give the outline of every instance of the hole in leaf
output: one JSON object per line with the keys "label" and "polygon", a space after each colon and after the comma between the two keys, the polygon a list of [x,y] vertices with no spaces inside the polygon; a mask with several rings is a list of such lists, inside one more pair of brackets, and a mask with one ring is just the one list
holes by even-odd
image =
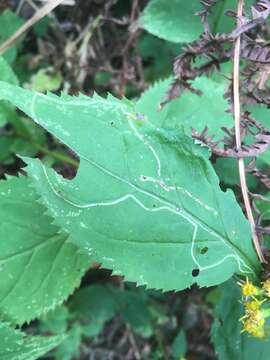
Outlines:
{"label": "hole in leaf", "polygon": [[58,149],[54,151],[54,153],[60,153],[58,161],[56,158],[53,164],[53,167],[56,172],[61,175],[65,178],[71,180],[76,176],[79,167],[80,161],[80,159],[76,153],[67,146],[63,144],[60,144]]}
{"label": "hole in leaf", "polygon": [[200,249],[200,254],[206,254],[208,251],[208,247],[204,247]]}
{"label": "hole in leaf", "polygon": [[200,271],[199,269],[193,269],[192,271],[192,275],[193,277],[197,277],[199,275]]}

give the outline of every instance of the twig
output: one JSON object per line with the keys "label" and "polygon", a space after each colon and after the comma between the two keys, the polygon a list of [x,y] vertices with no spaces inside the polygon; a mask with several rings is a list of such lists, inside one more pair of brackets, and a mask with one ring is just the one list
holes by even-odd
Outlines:
{"label": "twig", "polygon": [[128,64],[127,57],[129,49],[136,44],[136,40],[138,35],[138,29],[134,30],[136,31],[131,31],[132,27],[136,22],[139,16],[139,0],[133,0],[132,3],[132,7],[130,17],[130,24],[129,28],[130,32],[130,36],[128,38],[126,43],[123,48],[122,52],[123,62],[123,69],[121,78],[120,89],[120,95],[124,97],[126,90],[126,86],[128,70]]}
{"label": "twig", "polygon": [[[63,0],[63,5],[68,6],[74,6],[76,5],[75,0]],[[36,0],[43,3],[49,2],[48,1],[48,0]]]}
{"label": "twig", "polygon": [[55,8],[63,2],[65,0],[51,0],[34,14],[32,18],[31,18],[24,24],[6,41],[0,46],[0,56],[4,53],[17,41],[19,37],[36,23],[41,19],[47,15]]}
{"label": "twig", "polygon": [[[240,57],[241,37],[239,36],[235,42],[233,62],[234,67],[233,74],[233,85],[234,107],[235,131],[236,146],[237,150],[241,151],[241,129],[240,124],[241,118],[240,95],[240,85],[239,81],[240,65]],[[243,158],[239,158],[238,163],[240,182],[242,194],[247,215],[251,227],[253,243],[259,258],[262,263],[266,262],[261,249],[260,242],[258,236],[256,232],[256,226],[251,207],[248,191],[246,179],[245,166]],[[237,26],[240,27],[241,25],[241,20],[243,13],[244,0],[238,0],[237,19]]]}
{"label": "twig", "polygon": [[127,330],[128,338],[133,349],[133,354],[135,359],[137,360],[141,360],[142,358],[140,354],[139,350],[134,337],[131,330],[129,325],[127,325]]}
{"label": "twig", "polygon": [[16,15],[19,15],[22,8],[25,2],[25,0],[20,0],[20,1],[17,7],[16,11]]}

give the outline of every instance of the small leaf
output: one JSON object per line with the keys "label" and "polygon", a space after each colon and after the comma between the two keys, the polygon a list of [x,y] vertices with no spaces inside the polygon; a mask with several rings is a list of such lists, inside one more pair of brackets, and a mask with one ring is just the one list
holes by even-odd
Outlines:
{"label": "small leaf", "polygon": [[256,206],[260,212],[261,219],[259,220],[263,221],[266,220],[270,220],[270,194],[269,192],[265,194],[264,193],[264,197],[269,200],[268,201],[262,200],[259,199],[255,201],[256,205]]}
{"label": "small leaf", "polygon": [[[11,68],[7,62],[3,57],[0,57],[0,80],[3,81],[7,82],[11,84],[18,85],[18,80],[16,76]],[[0,127],[4,126],[12,117],[17,117],[16,112],[14,108],[11,104],[1,100],[0,105]],[[0,25],[1,23],[1,15],[0,17]]]}
{"label": "small leaf", "polygon": [[55,360],[70,360],[76,358],[78,358],[80,354],[80,348],[83,334],[82,333],[82,327],[79,323],[74,323],[66,338],[54,352],[54,356]]}
{"label": "small leaf", "polygon": [[72,298],[70,304],[70,310],[76,319],[81,320],[84,322],[86,328],[84,331],[86,335],[91,337],[99,334],[102,330],[104,325],[107,321],[111,320],[116,313],[117,309],[117,303],[114,301],[112,288],[104,286],[100,286],[89,286],[82,289],[77,292]]}
{"label": "small leaf", "polygon": [[1,136],[0,137],[0,163],[5,165],[10,164],[13,162],[12,150],[14,142],[12,138]]}
{"label": "small leaf", "polygon": [[[66,337],[62,343],[58,346],[52,354],[54,359],[58,360],[70,360],[74,358],[79,356],[79,352],[82,340],[83,330],[83,326],[77,322],[73,323],[68,323],[72,319],[72,315],[69,311],[68,307],[63,305],[64,306],[58,307],[41,318],[40,323],[40,330],[46,333],[59,334],[66,333]],[[84,323],[87,319],[83,319]],[[72,328],[67,332],[68,328]]]}
{"label": "small leaf", "polygon": [[172,354],[175,359],[179,359],[183,357],[186,353],[187,349],[187,342],[185,334],[183,330],[181,330],[177,335],[174,340],[172,346]]}
{"label": "small leaf", "polygon": [[59,89],[63,80],[62,76],[60,72],[54,72],[52,68],[47,68],[45,69],[41,69],[31,78],[31,82],[30,86],[33,90],[41,92],[51,91],[55,91]]}
{"label": "small leaf", "polygon": [[32,336],[28,336],[21,332],[10,327],[4,323],[0,323],[0,360],[33,360],[38,359],[57,346],[65,339],[65,335],[62,335],[50,337]]}
{"label": "small leaf", "polygon": [[[254,118],[260,123],[267,129],[270,129],[269,116],[269,108],[263,105],[259,105],[257,104],[255,105],[249,105],[245,106],[245,110],[249,111],[250,112],[252,117]],[[270,148],[269,148],[257,158],[261,164],[270,165]]]}
{"label": "small leaf", "polygon": [[67,306],[63,305],[62,305],[44,315],[40,320],[40,330],[43,332],[47,332],[55,334],[60,334],[66,332],[68,327],[68,323],[70,316],[69,310],[68,310]]}
{"label": "small leaf", "polygon": [[[22,25],[24,21],[13,12],[8,9],[7,8],[0,16],[0,25],[1,23],[0,32],[0,43],[2,43],[15,33],[18,28]],[[15,46],[14,44],[9,50],[8,49],[4,55],[4,57],[9,64],[13,63],[16,58],[17,53],[18,41]]]}

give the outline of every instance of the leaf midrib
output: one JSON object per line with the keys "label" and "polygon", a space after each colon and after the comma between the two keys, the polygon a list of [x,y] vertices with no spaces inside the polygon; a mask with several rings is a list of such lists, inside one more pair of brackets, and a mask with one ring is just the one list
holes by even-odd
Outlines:
{"label": "leaf midrib", "polygon": [[[196,224],[198,226],[202,229],[215,236],[225,243],[235,254],[239,256],[242,260],[242,262],[244,258],[246,265],[252,269],[255,268],[253,264],[245,254],[233,243],[232,243],[228,237],[224,237],[224,235],[219,233],[216,229],[211,228],[210,226],[186,209],[182,207],[181,211],[185,213],[185,215],[193,220]],[[131,182],[121,178],[119,175],[115,174],[110,170],[106,169],[103,165],[98,164],[92,160],[89,159],[83,155],[82,155],[77,151],[79,157],[84,160],[92,166],[102,171],[107,175],[111,176],[121,182],[126,184],[135,189],[139,192],[144,194],[158,201],[162,204],[167,206],[171,208],[172,206],[176,209],[170,209],[176,211],[178,207],[172,203],[165,199],[153,193],[148,190],[141,188],[137,185]],[[47,174],[45,167],[42,164],[43,171]],[[60,197],[64,202],[64,198]]]}

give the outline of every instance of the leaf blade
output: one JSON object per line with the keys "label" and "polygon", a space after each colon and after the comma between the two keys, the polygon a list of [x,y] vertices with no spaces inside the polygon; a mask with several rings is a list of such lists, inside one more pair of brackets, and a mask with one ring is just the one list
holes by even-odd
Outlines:
{"label": "leaf blade", "polygon": [[4,323],[0,323],[0,356],[2,360],[33,360],[38,359],[57,346],[65,339],[65,335],[60,335],[51,337],[31,336],[26,336],[24,333],[14,329]]}
{"label": "leaf blade", "polygon": [[52,309],[63,302],[67,297],[79,284],[82,276],[89,264],[89,257],[82,253],[70,241],[67,235],[59,232],[58,228],[51,224],[53,219],[44,214],[46,210],[43,206],[37,203],[38,198],[25,177],[15,178],[0,182],[0,212],[1,226],[0,230],[1,238],[7,240],[0,243],[0,265],[1,269],[0,274],[1,289],[0,304],[0,312],[3,320],[17,324],[22,324],[31,320]]}
{"label": "leaf blade", "polygon": [[60,98],[51,95],[47,96],[4,85],[6,90],[0,92],[0,96],[9,99],[78,154],[80,158],[80,166],[76,178],[71,181],[65,180],[53,171],[45,168],[39,161],[27,159],[28,172],[46,206],[51,210],[59,225],[72,235],[77,244],[88,250],[95,259],[118,274],[124,274],[127,280],[134,281],[141,285],[168,290],[185,288],[196,282],[201,286],[210,286],[226,280],[235,272],[248,272],[257,271],[259,265],[250,240],[250,229],[231,191],[222,192],[219,187],[219,181],[208,159],[209,154],[206,149],[196,145],[179,130],[155,127],[155,119],[149,119],[136,112],[131,102],[118,100],[112,97],[104,99],[97,96],[90,98],[83,96],[73,98],[65,95]]}
{"label": "leaf blade", "polygon": [[142,17],[140,19],[140,25],[146,30],[154,35],[166,40],[173,42],[180,43],[190,42],[196,39],[201,33],[203,29],[199,17],[193,16],[200,8],[198,2],[193,0],[189,2],[188,6],[181,0],[172,0],[168,1],[164,0],[152,0],[144,10]]}

